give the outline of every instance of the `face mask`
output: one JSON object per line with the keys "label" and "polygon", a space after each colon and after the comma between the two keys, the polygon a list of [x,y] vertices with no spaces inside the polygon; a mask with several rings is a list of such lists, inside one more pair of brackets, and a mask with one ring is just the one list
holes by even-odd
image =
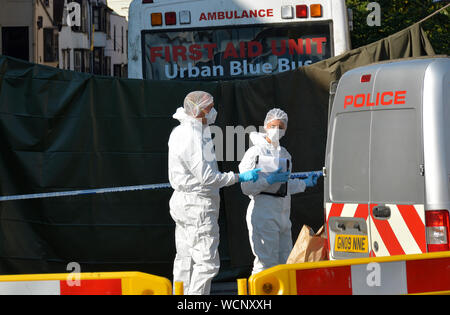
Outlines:
{"label": "face mask", "polygon": [[205,115],[206,121],[206,123],[209,125],[214,123],[216,119],[217,115],[217,111],[213,108]]}
{"label": "face mask", "polygon": [[278,144],[280,139],[285,135],[285,129],[273,128],[271,128],[266,130],[266,134],[267,136],[274,145]]}

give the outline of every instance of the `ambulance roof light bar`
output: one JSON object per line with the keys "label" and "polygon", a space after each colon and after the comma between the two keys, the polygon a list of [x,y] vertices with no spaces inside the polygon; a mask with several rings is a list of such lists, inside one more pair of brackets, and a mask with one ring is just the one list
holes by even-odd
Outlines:
{"label": "ambulance roof light bar", "polygon": [[322,8],[321,4],[311,4],[310,7],[311,17],[322,17]]}
{"label": "ambulance roof light bar", "polygon": [[180,24],[190,24],[191,22],[191,15],[190,11],[186,10],[184,10],[179,12],[179,18]]}
{"label": "ambulance roof light bar", "polygon": [[[294,7],[291,5],[285,5],[281,7],[281,15],[282,19],[293,19],[294,17]],[[319,17],[323,16],[322,4],[312,4],[309,6],[310,16],[311,17],[315,18]],[[308,6],[304,4],[300,5],[296,5],[295,8],[295,17],[300,18],[307,18],[308,16]]]}
{"label": "ambulance roof light bar", "polygon": [[162,13],[151,13],[151,25],[154,26],[162,26]]}
{"label": "ambulance roof light bar", "polygon": [[297,5],[296,8],[296,14],[297,18],[307,18],[308,16],[308,6],[306,5]]}
{"label": "ambulance roof light bar", "polygon": [[176,12],[166,12],[165,15],[165,24],[168,25],[176,25],[176,20],[177,20],[176,16]]}

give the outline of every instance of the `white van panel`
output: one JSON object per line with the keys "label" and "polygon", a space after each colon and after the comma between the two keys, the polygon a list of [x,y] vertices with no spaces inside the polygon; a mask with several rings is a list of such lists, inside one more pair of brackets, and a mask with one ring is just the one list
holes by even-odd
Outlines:
{"label": "white van panel", "polygon": [[[446,149],[447,149],[446,153],[447,167],[448,180],[447,183],[449,200],[450,198],[450,87],[450,72],[448,72],[445,77],[444,82],[444,91],[445,95],[444,100],[446,100],[446,103],[444,105],[444,116],[446,120],[445,127]],[[449,209],[450,211],[450,208],[446,208]]]}
{"label": "white van panel", "polygon": [[423,93],[423,121],[424,143],[425,176],[426,192],[426,210],[435,210],[450,209],[450,189],[449,185],[450,163],[450,106],[449,102],[450,72],[450,63],[448,59],[437,60],[430,64],[425,73]]}

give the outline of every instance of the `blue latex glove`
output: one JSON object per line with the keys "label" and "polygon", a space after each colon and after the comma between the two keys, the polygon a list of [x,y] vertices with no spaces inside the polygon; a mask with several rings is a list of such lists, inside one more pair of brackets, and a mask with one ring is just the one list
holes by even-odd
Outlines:
{"label": "blue latex glove", "polygon": [[306,187],[313,187],[317,185],[317,180],[318,182],[319,175],[318,175],[314,173],[310,173],[307,179],[304,180]]}
{"label": "blue latex glove", "polygon": [[271,185],[278,182],[286,182],[289,180],[290,172],[282,172],[280,167],[278,170],[272,173],[266,178],[267,182]]}
{"label": "blue latex glove", "polygon": [[251,181],[256,182],[259,176],[259,172],[261,171],[261,168],[257,168],[259,169],[255,169],[241,173],[239,175],[239,182],[246,182]]}

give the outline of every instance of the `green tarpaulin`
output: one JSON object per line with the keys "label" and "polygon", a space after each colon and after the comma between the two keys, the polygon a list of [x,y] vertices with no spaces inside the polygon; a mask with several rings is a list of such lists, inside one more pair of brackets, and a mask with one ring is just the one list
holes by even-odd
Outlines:
{"label": "green tarpaulin", "polygon": [[[213,94],[219,115],[216,124],[225,131],[226,126],[261,126],[267,110],[279,106],[289,114],[289,129],[282,143],[291,152],[295,172],[321,170],[324,162],[327,129],[328,93],[330,82],[338,80],[347,70],[374,62],[392,59],[433,55],[433,50],[419,24],[375,43],[297,70],[250,80],[203,82],[188,82],[150,81],[104,77],[55,69],[0,56],[0,195],[10,195],[160,183],[167,183],[167,144],[170,131],[178,124],[171,116],[182,103],[185,95],[192,90],[205,90]],[[0,202],[0,274],[65,272],[68,262],[79,262],[82,272],[99,271],[141,271],[171,278],[172,262],[175,254],[174,239],[174,224],[169,214],[168,203],[172,189],[153,190],[67,197]],[[249,244],[245,216],[249,199],[241,193],[239,185],[223,188],[220,215],[221,239],[220,251],[222,266],[218,279],[230,279],[236,276],[248,276],[253,259]],[[317,230],[323,223],[323,182],[319,186],[292,197],[293,239],[305,223]],[[218,162],[222,171],[238,171],[238,161]]]}

